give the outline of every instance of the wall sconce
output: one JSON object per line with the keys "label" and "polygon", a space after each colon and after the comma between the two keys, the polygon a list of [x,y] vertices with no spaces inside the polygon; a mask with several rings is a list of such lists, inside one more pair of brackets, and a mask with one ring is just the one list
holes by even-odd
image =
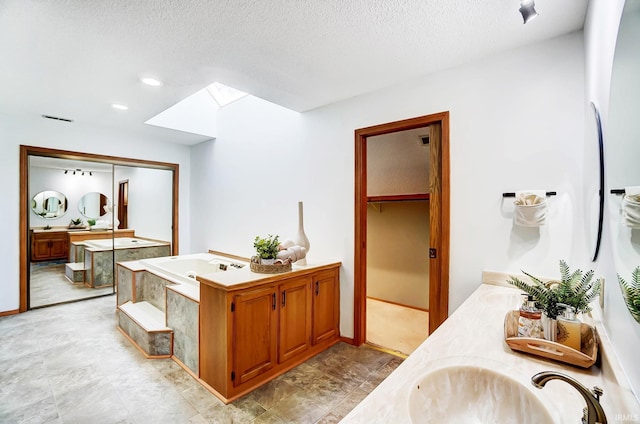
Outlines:
{"label": "wall sconce", "polygon": [[539,15],[535,9],[535,4],[534,0],[520,0],[520,6],[519,10],[522,15],[525,24],[529,22],[535,18]]}

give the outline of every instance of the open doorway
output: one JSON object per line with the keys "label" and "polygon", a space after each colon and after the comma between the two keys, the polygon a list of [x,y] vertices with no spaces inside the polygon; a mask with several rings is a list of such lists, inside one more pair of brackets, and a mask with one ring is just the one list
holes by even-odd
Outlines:
{"label": "open doorway", "polygon": [[410,355],[428,336],[429,280],[429,161],[430,127],[422,127],[414,129],[367,137],[367,267],[366,272],[367,310],[366,343],[381,348],[403,355]]}
{"label": "open doorway", "polygon": [[[428,294],[428,334],[432,333],[448,317],[449,232],[449,112],[436,114],[359,129],[355,131],[356,154],[355,203],[355,261],[354,296],[354,342],[357,346],[367,341],[367,299],[368,217],[368,207],[377,200],[396,202],[406,201],[427,202],[429,218],[428,233],[428,256],[423,259],[428,262],[428,285],[424,286]],[[368,192],[367,140],[372,137],[406,131],[420,129],[421,135],[428,136],[428,157],[429,163],[427,192],[417,192],[386,196],[377,199]]]}

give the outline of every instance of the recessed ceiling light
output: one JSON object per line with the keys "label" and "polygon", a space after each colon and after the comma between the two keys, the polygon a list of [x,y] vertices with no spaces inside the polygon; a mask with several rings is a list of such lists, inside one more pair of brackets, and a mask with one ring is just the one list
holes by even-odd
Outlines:
{"label": "recessed ceiling light", "polygon": [[162,85],[161,81],[151,77],[143,77],[142,79],[141,77],[141,82],[147,85],[156,87]]}
{"label": "recessed ceiling light", "polygon": [[114,109],[122,110],[126,110],[129,108],[125,105],[121,104],[115,104],[116,103],[112,104],[112,106]]}

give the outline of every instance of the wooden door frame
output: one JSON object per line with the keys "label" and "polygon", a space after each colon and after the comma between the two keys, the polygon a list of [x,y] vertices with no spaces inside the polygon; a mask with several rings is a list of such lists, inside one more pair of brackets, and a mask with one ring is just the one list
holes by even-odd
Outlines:
{"label": "wooden door frame", "polygon": [[355,263],[354,282],[354,345],[362,345],[366,340],[366,270],[367,190],[366,143],[368,137],[425,127],[432,126],[430,145],[430,173],[429,177],[430,199],[430,247],[436,249],[436,258],[430,258],[429,295],[429,333],[433,332],[448,316],[449,281],[450,213],[449,111],[362,128],[355,131],[355,234],[354,259]]}
{"label": "wooden door frame", "polygon": [[39,147],[20,145],[20,192],[19,249],[20,283],[19,313],[26,312],[28,307],[28,295],[29,259],[28,255],[29,225],[28,217],[30,212],[28,195],[29,191],[29,156],[36,156],[76,160],[83,160],[125,166],[135,166],[172,171],[172,194],[173,198],[172,225],[172,255],[177,255],[179,251],[178,247],[179,233],[178,228],[179,196],[179,164],[119,157]]}
{"label": "wooden door frame", "polygon": [[118,182],[118,203],[117,216],[119,222],[118,229],[128,229],[128,186],[129,180],[127,179]]}

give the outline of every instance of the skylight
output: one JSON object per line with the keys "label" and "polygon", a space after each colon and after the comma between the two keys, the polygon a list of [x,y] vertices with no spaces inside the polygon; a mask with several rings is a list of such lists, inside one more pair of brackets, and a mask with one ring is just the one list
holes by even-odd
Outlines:
{"label": "skylight", "polygon": [[246,93],[231,87],[225,85],[218,82],[214,82],[207,87],[207,90],[209,93],[220,107],[223,107],[243,97],[249,95]]}

